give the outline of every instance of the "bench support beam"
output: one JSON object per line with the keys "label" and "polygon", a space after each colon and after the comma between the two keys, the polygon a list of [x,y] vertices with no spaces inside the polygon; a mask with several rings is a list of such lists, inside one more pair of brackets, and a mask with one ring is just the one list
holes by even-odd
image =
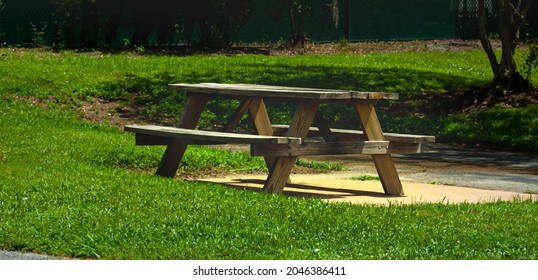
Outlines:
{"label": "bench support beam", "polygon": [[348,142],[344,143],[338,142],[326,142],[306,143],[299,145],[295,145],[255,144],[251,145],[251,154],[254,156],[263,156],[267,155],[278,156],[301,156],[324,155],[353,154],[387,154],[389,150],[389,141],[361,141],[359,142]]}
{"label": "bench support beam", "polygon": [[[394,133],[383,133],[385,140],[392,142],[409,143],[435,142],[435,136],[421,135],[404,134]],[[363,132],[358,130],[340,129],[329,129],[336,142],[345,142],[352,141],[365,140],[365,136]],[[317,137],[322,136],[325,140],[326,136],[325,133],[323,133],[321,128],[315,127],[311,127],[308,134],[309,137]],[[273,125],[274,135],[284,135],[288,128],[288,125]]]}

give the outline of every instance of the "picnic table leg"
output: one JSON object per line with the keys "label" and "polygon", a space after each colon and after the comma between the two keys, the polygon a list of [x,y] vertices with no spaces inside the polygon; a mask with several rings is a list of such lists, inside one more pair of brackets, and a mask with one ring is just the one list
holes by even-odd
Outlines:
{"label": "picnic table leg", "polygon": [[329,122],[324,118],[322,113],[320,112],[322,111],[318,111],[316,114],[314,121],[325,141],[326,142],[335,142],[335,138],[330,129]]}
{"label": "picnic table leg", "polygon": [[261,135],[265,135],[272,136],[273,134],[273,130],[265,104],[262,98],[256,98],[251,100],[249,107],[249,113],[252,120],[254,124],[257,134]]}
{"label": "picnic table leg", "polygon": [[[237,125],[240,121],[243,115],[248,111],[251,119],[252,120],[258,135],[266,135],[271,136],[273,135],[273,131],[267,110],[266,109],[264,102],[262,98],[245,98],[241,103],[234,113],[229,121],[224,128],[222,132],[233,132]],[[271,169],[274,162],[274,157],[263,157],[269,170]]]}
{"label": "picnic table leg", "polygon": [[[273,136],[273,130],[267,110],[264,102],[262,98],[255,98],[250,100],[249,106],[248,111],[249,109],[249,114],[258,135],[262,135]],[[273,166],[275,159],[274,157],[269,157],[265,156],[264,159],[268,168],[270,173]],[[289,183],[289,178],[287,180]]]}
{"label": "picnic table leg", "polygon": [[[187,142],[179,139],[174,139],[167,147],[157,170],[155,174],[165,177],[173,178],[175,175],[188,144]],[[177,126],[178,128],[194,129],[198,122],[201,114],[209,98],[209,94],[193,93],[189,93],[186,103],[179,122]]]}
{"label": "picnic table leg", "polygon": [[[404,191],[392,158],[390,154],[372,155],[373,160],[382,184],[385,194],[399,196],[404,195]],[[384,136],[374,106],[373,102],[363,103],[355,103],[355,108],[367,139],[371,141],[384,140]]]}
{"label": "picnic table leg", "polygon": [[[297,156],[281,156],[275,158],[274,162],[270,168],[268,177],[263,188],[264,191],[271,193],[282,193],[283,190],[288,179],[292,169],[296,162]],[[307,136],[309,129],[312,124],[319,105],[318,103],[301,103],[298,107],[287,133],[287,136],[304,138]]]}

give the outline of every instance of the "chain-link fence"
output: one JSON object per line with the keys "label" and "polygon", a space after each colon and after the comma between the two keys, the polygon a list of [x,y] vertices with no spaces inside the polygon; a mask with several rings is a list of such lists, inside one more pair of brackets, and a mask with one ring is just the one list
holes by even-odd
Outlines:
{"label": "chain-link fence", "polygon": [[457,34],[456,15],[457,17],[456,0],[408,0],[404,1],[382,0],[373,1],[367,0],[356,0],[350,2],[350,39],[354,40],[358,39],[379,40],[401,40],[451,38],[456,38]]}
{"label": "chain-link fence", "polygon": [[[479,18],[478,11],[478,0],[459,0],[458,11],[458,15],[459,37],[465,39],[474,38],[478,38],[479,34],[478,25]],[[498,33],[497,17],[497,13],[496,9],[498,0],[490,0],[484,2],[486,12],[487,16],[490,20],[487,21],[486,28],[490,33]]]}
{"label": "chain-link fence", "polygon": [[48,44],[52,41],[51,24],[52,5],[47,1],[33,1],[23,0],[19,1],[5,0],[0,0],[0,45],[4,44],[11,45],[40,44]]}
{"label": "chain-link fence", "polygon": [[[277,0],[250,0],[248,9],[249,15],[247,20],[226,32],[220,31],[222,36],[230,37],[226,42],[261,43],[271,43],[290,40],[298,31],[309,40],[316,42],[391,40],[447,39],[454,38],[470,39],[478,37],[478,0],[305,0],[306,5],[297,13],[291,13],[290,9],[282,6],[285,1]],[[200,21],[188,21],[178,5],[173,12],[167,13],[167,17],[177,16],[177,18],[140,27],[136,12],[128,0],[122,2],[125,6],[115,6],[121,11],[93,11],[94,19],[90,24],[84,22],[84,16],[73,16],[74,11],[66,10],[58,13],[58,0],[0,0],[0,45],[50,45],[54,43],[61,43],[69,45],[85,45],[84,33],[93,32],[88,38],[92,38],[96,45],[119,46],[134,43],[150,46],[163,45],[185,45],[197,41],[204,27]],[[489,20],[488,29],[492,33],[497,33],[495,8],[497,0],[485,0]],[[529,21],[535,26],[538,15],[538,4],[536,0],[533,9],[529,14]],[[169,5],[183,1],[161,0],[161,2]],[[155,1],[147,1],[148,10]],[[69,15],[70,18],[59,18],[58,15]],[[133,42],[138,35],[143,41]],[[216,32],[214,28],[207,31],[212,34]],[[141,29],[145,29],[143,35],[139,35]],[[159,36],[166,32],[167,36]]]}

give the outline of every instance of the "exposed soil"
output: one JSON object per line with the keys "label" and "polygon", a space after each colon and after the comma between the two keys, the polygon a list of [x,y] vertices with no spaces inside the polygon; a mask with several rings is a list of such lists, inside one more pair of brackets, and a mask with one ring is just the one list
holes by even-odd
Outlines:
{"label": "exposed soil", "polygon": [[[402,52],[449,51],[477,50],[482,48],[478,40],[465,40],[450,39],[446,40],[427,40],[405,41],[369,42],[362,42],[322,43],[308,43],[303,46],[290,47],[288,44],[257,44],[241,45],[217,51],[207,51],[186,47],[162,48],[148,49],[147,53],[151,54],[174,55],[210,54],[226,55],[249,54],[277,55],[281,56],[286,55],[319,54],[334,54],[338,53],[359,54]],[[500,41],[492,40],[492,46],[495,48],[501,48]]]}

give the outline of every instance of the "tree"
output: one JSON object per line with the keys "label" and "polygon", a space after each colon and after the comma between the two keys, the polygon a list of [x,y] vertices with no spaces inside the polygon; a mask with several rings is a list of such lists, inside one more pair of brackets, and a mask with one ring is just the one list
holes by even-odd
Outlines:
{"label": "tree", "polygon": [[288,14],[291,34],[291,42],[293,46],[304,46],[307,40],[306,34],[304,33],[305,17],[306,15],[313,5],[325,5],[329,9],[336,27],[339,19],[338,0],[327,0],[323,1],[315,0],[317,1],[299,0],[280,0],[280,5],[277,11],[272,13],[273,18],[277,21],[282,20],[284,12]]}
{"label": "tree", "polygon": [[[497,10],[498,16],[499,36],[502,46],[502,53],[499,61],[495,54],[487,33],[486,26],[486,9],[484,0],[478,0],[479,22],[479,31],[481,43],[487,55],[494,77],[491,85],[496,89],[501,90],[505,95],[514,92],[527,92],[530,88],[529,80],[522,76],[518,70],[514,57],[515,51],[520,39],[520,31],[524,24],[528,12],[532,4],[532,0],[498,0]],[[498,91],[489,92],[489,99],[494,98]]]}
{"label": "tree", "polygon": [[234,42],[234,37],[241,27],[250,20],[251,14],[251,0],[198,0],[194,2],[187,2],[183,3],[180,9],[184,20],[184,28],[190,39],[192,44],[198,47],[213,49],[218,49],[231,46]]}

